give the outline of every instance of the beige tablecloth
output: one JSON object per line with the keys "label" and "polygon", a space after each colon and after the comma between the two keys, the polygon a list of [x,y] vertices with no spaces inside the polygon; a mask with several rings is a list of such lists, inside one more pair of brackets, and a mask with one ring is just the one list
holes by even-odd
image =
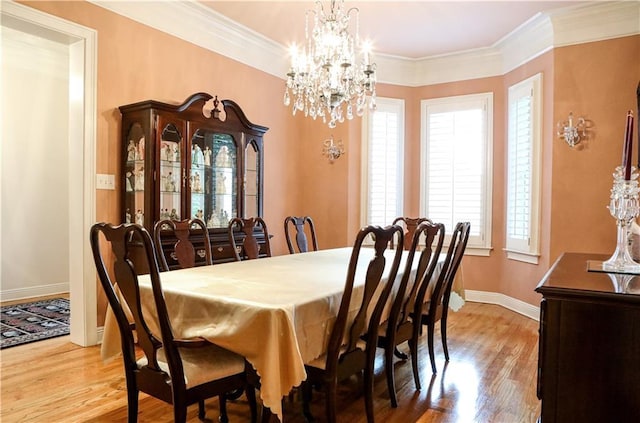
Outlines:
{"label": "beige tablecloth", "polygon": [[[325,351],[329,335],[340,303],[346,277],[351,247],[320,251],[165,272],[161,274],[161,281],[176,338],[201,336],[246,358],[254,367],[261,378],[260,395],[264,404],[281,418],[281,398],[306,378],[304,364],[318,357]],[[102,354],[104,359],[120,353],[120,338],[112,313],[108,313],[103,338]],[[140,277],[143,309],[150,316],[155,315],[148,277]],[[368,259],[361,259],[355,286],[362,286]],[[362,290],[355,289],[352,304],[355,311],[361,298]],[[372,256],[372,249],[363,249],[361,253]],[[400,272],[405,268],[402,262]]]}

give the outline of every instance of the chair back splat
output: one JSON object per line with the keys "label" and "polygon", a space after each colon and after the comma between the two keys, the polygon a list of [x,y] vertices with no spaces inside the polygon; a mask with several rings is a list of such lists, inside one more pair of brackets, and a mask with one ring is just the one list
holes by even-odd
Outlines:
{"label": "chair back splat", "polygon": [[[251,411],[251,421],[256,422],[257,414],[254,388],[248,385],[246,375],[246,362],[242,357],[215,345],[202,338],[180,339],[174,337],[162,289],[158,264],[152,239],[146,229],[139,225],[129,224],[115,226],[104,223],[97,223],[91,227],[90,239],[93,255],[100,281],[116,319],[120,333],[127,388],[129,422],[137,422],[138,396],[139,390],[173,405],[175,422],[186,422],[187,405],[199,403],[199,416],[202,420],[205,414],[204,399],[216,396],[220,396],[220,421],[227,421],[225,401],[227,393],[241,389],[246,391]],[[140,277],[148,278],[150,285],[141,286],[139,279],[140,268],[148,268],[149,274]],[[136,348],[134,343],[133,328],[135,328],[138,345],[145,355],[136,361]],[[113,256],[112,267],[108,268],[104,256]],[[148,309],[155,309],[154,318],[149,320]],[[141,296],[149,288],[151,298]]]}
{"label": "chair back splat", "polygon": [[[326,354],[306,366],[307,379],[303,384],[303,402],[304,412],[308,419],[312,419],[309,407],[311,386],[321,385],[325,391],[326,420],[330,423],[336,422],[336,398],[338,382],[356,374],[364,374],[364,391],[367,422],[374,422],[373,405],[373,378],[376,347],[378,335],[378,327],[386,304],[395,282],[402,255],[402,249],[390,250],[390,244],[394,238],[401,246],[404,238],[401,226],[393,225],[385,228],[377,226],[369,226],[360,230],[355,241],[350,260],[343,294],[335,322],[330,335]],[[368,236],[374,236],[373,256],[366,267],[364,278],[363,293],[358,310],[351,322],[349,318],[358,262],[364,260],[361,247]],[[391,251],[389,261],[385,256],[385,251]]]}
{"label": "chair back splat", "polygon": [[[158,260],[161,271],[166,271],[178,268],[188,268],[198,266],[213,264],[212,259],[211,244],[208,230],[202,220],[198,219],[187,219],[179,221],[166,219],[157,222],[154,226],[154,239],[156,250],[158,253]],[[168,263],[167,255],[171,261]]]}
{"label": "chair back splat", "polygon": [[[246,259],[254,259],[262,257],[271,257],[271,253],[269,235],[266,222],[260,217],[241,218],[237,217],[229,220],[228,231],[229,241],[234,251],[236,261],[240,261]],[[241,246],[236,244],[236,226],[241,234],[242,240]],[[261,233],[264,235],[264,241],[261,243],[255,235]]]}
{"label": "chair back splat", "polygon": [[392,224],[400,224],[404,226],[404,243],[403,248],[406,250],[410,250],[414,233],[419,225],[424,222],[432,222],[430,219],[422,217],[415,218],[409,217],[396,217]]}
{"label": "chair back splat", "polygon": [[291,216],[285,217],[284,225],[286,242],[290,253],[294,255],[295,251],[290,232],[290,227],[292,226],[296,229],[295,244],[299,252],[309,252],[308,239],[305,229],[305,224],[307,225],[311,238],[313,251],[318,251],[318,243],[316,238],[315,227],[312,219],[308,216],[301,217]]}

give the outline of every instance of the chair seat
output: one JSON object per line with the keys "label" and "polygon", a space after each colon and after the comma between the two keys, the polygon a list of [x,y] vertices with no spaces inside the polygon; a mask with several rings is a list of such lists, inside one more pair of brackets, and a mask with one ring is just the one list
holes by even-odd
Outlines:
{"label": "chair seat", "polygon": [[[316,368],[323,370],[327,369],[326,368],[326,360],[327,362],[326,354],[321,355],[321,356],[314,359],[304,366]],[[364,352],[366,349],[366,342],[363,340],[359,340],[356,344],[356,348],[357,348]],[[347,346],[343,345],[340,351],[339,356],[345,352]]]}
{"label": "chair seat", "polygon": [[[388,320],[384,322],[378,327],[378,340],[382,341],[386,340],[387,334],[387,332]],[[410,313],[408,325],[407,323],[403,324],[403,327],[407,326],[409,328],[414,315],[414,313]]]}
{"label": "chair seat", "polygon": [[[197,386],[210,381],[224,378],[244,372],[245,368],[245,362],[243,357],[212,343],[210,346],[193,348],[179,348],[184,370],[185,382],[187,389]],[[158,350],[158,362],[162,370],[169,373],[169,369],[163,348]],[[148,363],[146,357],[141,357],[137,362],[138,369],[144,367]]]}

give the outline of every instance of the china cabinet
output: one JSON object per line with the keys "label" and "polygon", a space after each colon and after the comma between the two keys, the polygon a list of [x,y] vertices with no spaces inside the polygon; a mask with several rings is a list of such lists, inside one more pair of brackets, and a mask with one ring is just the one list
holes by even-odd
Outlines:
{"label": "china cabinet", "polygon": [[229,261],[234,255],[227,236],[228,221],[235,217],[263,216],[263,137],[268,128],[251,123],[237,104],[229,99],[220,101],[207,93],[195,93],[178,105],[149,100],[121,106],[123,158],[121,182],[122,190],[122,221],[140,224],[152,232],[155,221],[166,219],[201,218],[210,232],[214,261]]}

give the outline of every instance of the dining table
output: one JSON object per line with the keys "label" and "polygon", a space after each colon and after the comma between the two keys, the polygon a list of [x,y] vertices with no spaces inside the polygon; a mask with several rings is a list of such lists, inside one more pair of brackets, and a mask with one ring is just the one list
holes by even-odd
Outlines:
{"label": "dining table", "polygon": [[[159,273],[174,336],[182,338],[201,337],[242,356],[252,365],[260,379],[260,399],[282,422],[282,398],[306,379],[305,364],[319,357],[325,352],[332,327],[340,304],[352,248],[346,247],[182,269]],[[121,353],[119,330],[110,308],[106,315],[101,350],[102,358],[106,360]],[[356,273],[351,309],[355,315],[362,297],[366,267],[373,255],[373,248],[363,248]],[[144,316],[155,316],[155,307],[148,275],[139,275],[142,308]],[[407,255],[405,250],[397,278],[403,277]],[[156,321],[151,317],[149,326],[159,332]],[[445,258],[442,253],[436,273],[440,271]],[[417,256],[411,269],[414,276],[417,266]],[[457,281],[456,291],[461,292],[461,281]],[[388,279],[388,268],[383,275],[383,279]],[[438,277],[434,274],[432,281]]]}

